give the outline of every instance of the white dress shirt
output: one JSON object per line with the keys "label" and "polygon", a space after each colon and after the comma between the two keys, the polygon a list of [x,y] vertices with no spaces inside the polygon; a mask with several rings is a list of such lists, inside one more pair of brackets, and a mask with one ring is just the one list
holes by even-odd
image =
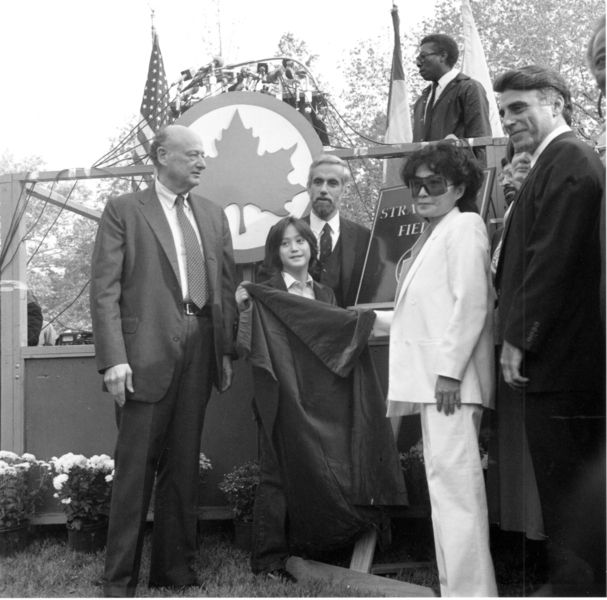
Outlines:
{"label": "white dress shirt", "polygon": [[321,219],[313,212],[310,213],[310,226],[316,238],[318,250],[320,252],[320,238],[324,226],[328,223],[331,229],[332,239],[332,251],[334,250],[340,235],[340,225],[339,212],[337,211],[327,222]]}
{"label": "white dress shirt", "polygon": [[[155,190],[170,227],[176,249],[182,293],[184,299],[188,298],[188,289],[186,259],[186,254],[182,231],[178,221],[175,203],[177,195],[156,179],[155,182]],[[190,205],[187,194],[183,194],[186,199],[184,202],[184,212],[192,224],[204,257],[204,254],[199,229]]]}
{"label": "white dress shirt", "polygon": [[313,279],[309,273],[305,283],[300,282],[287,272],[282,271],[282,276],[287,288],[288,293],[311,299],[315,299],[313,284]]}
{"label": "white dress shirt", "polygon": [[435,94],[434,103],[435,104],[443,91],[450,82],[457,77],[460,72],[458,69],[452,69],[446,73],[438,80]]}
{"label": "white dress shirt", "polygon": [[538,159],[541,154],[549,144],[550,142],[563,133],[572,130],[569,126],[565,124],[559,126],[547,135],[536,149],[531,158],[530,163],[530,167],[533,168]]}

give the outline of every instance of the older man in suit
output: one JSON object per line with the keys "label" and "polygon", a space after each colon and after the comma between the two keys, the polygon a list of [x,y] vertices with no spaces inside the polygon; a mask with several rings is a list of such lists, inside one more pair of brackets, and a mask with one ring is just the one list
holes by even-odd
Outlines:
{"label": "older man in suit", "polygon": [[599,241],[599,214],[604,185],[604,170],[598,157],[588,145],[577,139],[569,127],[572,105],[568,86],[558,73],[535,65],[503,73],[493,84],[500,96],[500,114],[516,151],[531,152],[531,170],[515,198],[505,226],[495,283],[500,307],[499,333],[502,340],[500,402],[516,403],[523,418],[538,485],[550,555],[550,581],[554,595],[605,595],[605,479],[604,462],[604,389],[605,353],[599,306],[600,252]]}
{"label": "older man in suit", "polygon": [[133,596],[137,585],[145,522],[153,484],[156,479],[150,586],[182,587],[198,584],[195,574],[198,458],[205,409],[213,383],[223,392],[230,386],[232,377],[231,357],[235,316],[233,262],[231,236],[223,210],[206,200],[189,192],[198,185],[205,166],[203,146],[197,134],[186,127],[173,125],[159,131],[150,150],[156,170],[155,184],[144,191],[109,199],[101,220],[92,259],[91,306],[98,369],[104,375],[104,386],[117,403],[118,435],[116,449],[116,469],[112,496],[104,581],[105,596]]}
{"label": "older man in suit", "polygon": [[413,129],[413,142],[439,140],[451,134],[459,138],[467,138],[491,136],[488,100],[482,84],[454,68],[459,56],[458,44],[449,36],[442,34],[431,34],[422,39],[416,62],[421,77],[432,83],[422,93],[414,106]]}
{"label": "older man in suit", "polygon": [[334,155],[322,154],[310,165],[307,188],[311,204],[311,214],[303,219],[309,224],[317,239],[318,245],[318,262],[312,274],[315,279],[333,289],[338,306],[343,307],[354,306],[371,232],[364,226],[342,217],[339,212],[341,199],[349,181],[349,170],[346,162]]}

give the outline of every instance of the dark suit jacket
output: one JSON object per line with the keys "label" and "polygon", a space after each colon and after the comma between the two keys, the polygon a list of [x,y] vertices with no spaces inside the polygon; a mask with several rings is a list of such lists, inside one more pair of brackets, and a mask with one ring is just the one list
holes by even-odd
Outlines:
{"label": "dark suit jacket", "polygon": [[604,369],[603,334],[600,325],[599,298],[600,260],[599,237],[599,213],[604,184],[604,174],[600,160],[588,145],[576,139],[573,133],[567,132],[554,139],[542,153],[517,194],[506,227],[496,277],[500,315],[500,337],[524,351],[524,374],[530,378],[527,392],[581,391],[601,389]]}
{"label": "dark suit jacket", "polygon": [[[93,323],[97,366],[100,372],[116,364],[129,363],[133,371],[135,393],[133,399],[154,403],[163,397],[171,381],[186,317],[184,313],[176,250],[172,234],[155,189],[151,189],[110,199],[102,215],[92,259],[91,298],[91,314]],[[200,232],[207,265],[211,299],[216,365],[216,384],[220,385],[223,355],[233,353],[233,331],[236,315],[234,295],[234,268],[230,230],[223,211],[206,199],[190,194],[190,201]]]}
{"label": "dark suit jacket", "polygon": [[[342,247],[342,253],[340,283],[339,289],[335,290],[336,296],[342,298],[341,307],[353,306],[355,302],[370,238],[370,230],[364,226],[340,216],[340,240]],[[308,214],[304,219],[309,225],[310,221]]]}
{"label": "dark suit jacket", "polygon": [[431,85],[425,88],[414,106],[413,137],[413,142],[439,140],[452,133],[459,138],[467,138],[491,136],[491,129],[489,117],[489,105],[485,91],[481,83],[460,72],[446,87],[441,94],[435,104],[432,113],[430,134],[426,140],[424,136],[424,113],[427,100],[431,90]]}

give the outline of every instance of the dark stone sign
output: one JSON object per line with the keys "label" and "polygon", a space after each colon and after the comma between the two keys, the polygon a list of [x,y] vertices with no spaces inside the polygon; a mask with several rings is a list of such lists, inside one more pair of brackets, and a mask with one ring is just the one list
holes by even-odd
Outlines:
{"label": "dark stone sign", "polygon": [[371,235],[371,241],[367,254],[355,305],[392,306],[397,286],[397,270],[404,254],[412,247],[424,228],[425,222],[416,215],[410,190],[403,186],[381,189]]}

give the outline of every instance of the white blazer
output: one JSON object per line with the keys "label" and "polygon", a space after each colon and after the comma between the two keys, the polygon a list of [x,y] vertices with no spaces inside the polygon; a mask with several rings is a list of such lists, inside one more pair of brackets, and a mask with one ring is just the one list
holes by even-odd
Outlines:
{"label": "white blazer", "polygon": [[492,321],[493,296],[489,268],[489,244],[485,225],[478,213],[461,213],[456,206],[438,223],[421,250],[398,289],[393,311],[375,311],[377,315],[374,331],[376,335],[390,335],[389,350],[389,380],[388,401],[411,403],[410,412],[416,412],[415,403],[435,403],[435,385],[439,375],[461,380],[461,402],[494,407],[494,355]]}

